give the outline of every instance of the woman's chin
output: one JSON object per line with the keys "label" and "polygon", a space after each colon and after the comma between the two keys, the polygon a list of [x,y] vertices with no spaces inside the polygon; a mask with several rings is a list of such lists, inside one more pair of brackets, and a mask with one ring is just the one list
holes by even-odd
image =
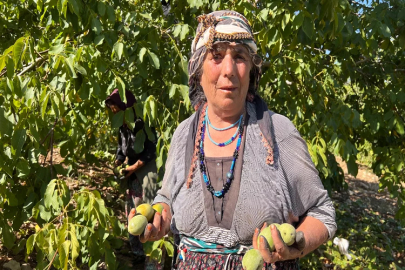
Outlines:
{"label": "woman's chin", "polygon": [[218,104],[217,107],[222,110],[225,111],[232,111],[236,112],[240,110],[243,105],[243,103],[238,102],[232,99],[225,99],[221,102],[217,103]]}

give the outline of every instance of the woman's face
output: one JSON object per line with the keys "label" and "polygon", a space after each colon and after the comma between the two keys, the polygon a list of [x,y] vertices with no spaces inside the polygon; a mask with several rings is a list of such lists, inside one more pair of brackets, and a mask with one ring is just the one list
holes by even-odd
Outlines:
{"label": "woman's face", "polygon": [[111,104],[109,107],[113,113],[114,114],[118,113],[120,110],[120,108],[116,105],[115,104]]}
{"label": "woman's face", "polygon": [[213,46],[213,50],[207,52],[203,65],[203,70],[200,83],[203,88],[209,106],[213,106],[216,110],[220,110],[231,113],[237,113],[243,108],[249,86],[249,78],[252,65],[251,58],[247,48],[240,44],[218,43]]}

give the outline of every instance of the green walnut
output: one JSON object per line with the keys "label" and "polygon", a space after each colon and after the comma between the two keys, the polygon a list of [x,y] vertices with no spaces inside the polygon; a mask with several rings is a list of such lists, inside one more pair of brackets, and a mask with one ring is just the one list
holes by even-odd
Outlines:
{"label": "green walnut", "polygon": [[259,251],[260,250],[253,249],[251,249],[247,251],[243,257],[242,262],[242,266],[244,270],[261,270],[263,267],[264,261]]}
{"label": "green walnut", "polygon": [[289,246],[290,246],[295,243],[296,233],[295,227],[288,223],[284,223],[280,225],[279,230],[282,238],[285,244],[286,244]]}
{"label": "green walnut", "polygon": [[148,222],[151,221],[154,215],[154,210],[151,205],[150,205],[146,203],[145,204],[141,204],[137,207],[136,208],[136,213],[139,214],[140,214],[146,217]]}
{"label": "green walnut", "polygon": [[270,227],[266,227],[261,231],[257,240],[258,247],[261,248],[260,243],[260,236],[263,236],[267,242],[269,247],[270,252],[271,251],[274,251],[275,249],[274,241],[273,240]]}
{"label": "green walnut", "polygon": [[147,227],[148,222],[146,217],[142,215],[135,215],[129,222],[128,226],[128,230],[130,234],[137,236],[142,234],[144,232],[146,225]]}
{"label": "green walnut", "polygon": [[156,204],[151,207],[157,212],[160,214],[162,214],[163,209],[164,209],[162,205],[159,203]]}
{"label": "green walnut", "polygon": [[268,226],[270,227],[272,225],[276,226],[277,229],[280,230],[280,224],[276,223],[273,223]]}
{"label": "green walnut", "polygon": [[128,167],[129,167],[131,166],[127,164],[127,165],[120,170],[120,174],[123,175],[124,175],[128,172],[126,171]]}

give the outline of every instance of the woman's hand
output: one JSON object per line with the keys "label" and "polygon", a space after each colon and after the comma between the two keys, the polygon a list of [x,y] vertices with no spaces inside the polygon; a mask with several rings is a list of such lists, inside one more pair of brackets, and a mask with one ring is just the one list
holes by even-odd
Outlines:
{"label": "woman's hand", "polygon": [[114,163],[115,167],[121,166],[120,165],[123,163],[121,161],[117,159],[117,161],[116,159]]}
{"label": "woman's hand", "polygon": [[143,167],[144,164],[145,163],[140,160],[137,161],[137,162],[132,165],[129,166],[124,169],[123,171],[125,175],[125,178],[127,178],[135,172],[142,167]]}
{"label": "woman's hand", "polygon": [[[257,240],[259,236],[259,229],[256,229],[253,238],[253,247],[259,250],[263,258],[266,263],[273,263],[277,261],[282,261],[294,259],[299,258],[303,253],[305,246],[305,239],[304,235],[302,231],[296,231],[296,242],[291,246],[287,246],[283,241],[276,226],[272,225],[270,227],[274,245],[275,245],[275,251],[271,252],[268,247],[267,240],[262,236],[260,236],[260,249],[257,244]],[[267,223],[264,224],[260,231],[267,227]]]}
{"label": "woman's hand", "polygon": [[[160,239],[166,235],[169,232],[170,228],[170,223],[171,219],[170,208],[167,204],[161,203],[164,208],[161,215],[159,212],[156,212],[153,219],[153,223],[148,223],[143,234],[141,235],[140,236],[140,240],[143,244],[144,243],[148,241],[155,241]],[[129,215],[128,216],[128,221],[134,217],[136,213],[136,209],[132,209]]]}

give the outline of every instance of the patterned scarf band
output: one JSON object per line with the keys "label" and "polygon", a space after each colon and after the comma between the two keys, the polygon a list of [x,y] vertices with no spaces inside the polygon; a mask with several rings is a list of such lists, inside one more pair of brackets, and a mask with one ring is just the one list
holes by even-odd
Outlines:
{"label": "patterned scarf band", "polygon": [[198,17],[199,25],[197,29],[197,33],[192,45],[192,53],[193,53],[204,45],[207,49],[211,49],[215,41],[223,41],[227,40],[229,41],[244,40],[247,45],[251,48],[255,54],[257,51],[257,47],[249,24],[245,17],[244,17],[238,13],[229,11],[220,11],[205,15],[201,15]]}
{"label": "patterned scarf band", "polygon": [[[211,50],[214,44],[218,42],[233,42],[246,45],[249,49],[251,54],[257,56],[257,47],[252,30],[246,18],[242,15],[233,11],[223,10],[225,11],[216,11],[209,14],[198,16],[197,21],[198,19],[199,24],[196,31],[196,35],[192,43],[191,49],[192,55],[190,59],[188,67],[189,75],[190,99],[193,107],[198,106],[205,98],[199,85],[200,69],[204,60],[207,50]],[[261,58],[259,57],[252,58],[255,65],[261,67]],[[258,72],[253,76],[257,77],[257,84],[260,77],[260,72]]]}

